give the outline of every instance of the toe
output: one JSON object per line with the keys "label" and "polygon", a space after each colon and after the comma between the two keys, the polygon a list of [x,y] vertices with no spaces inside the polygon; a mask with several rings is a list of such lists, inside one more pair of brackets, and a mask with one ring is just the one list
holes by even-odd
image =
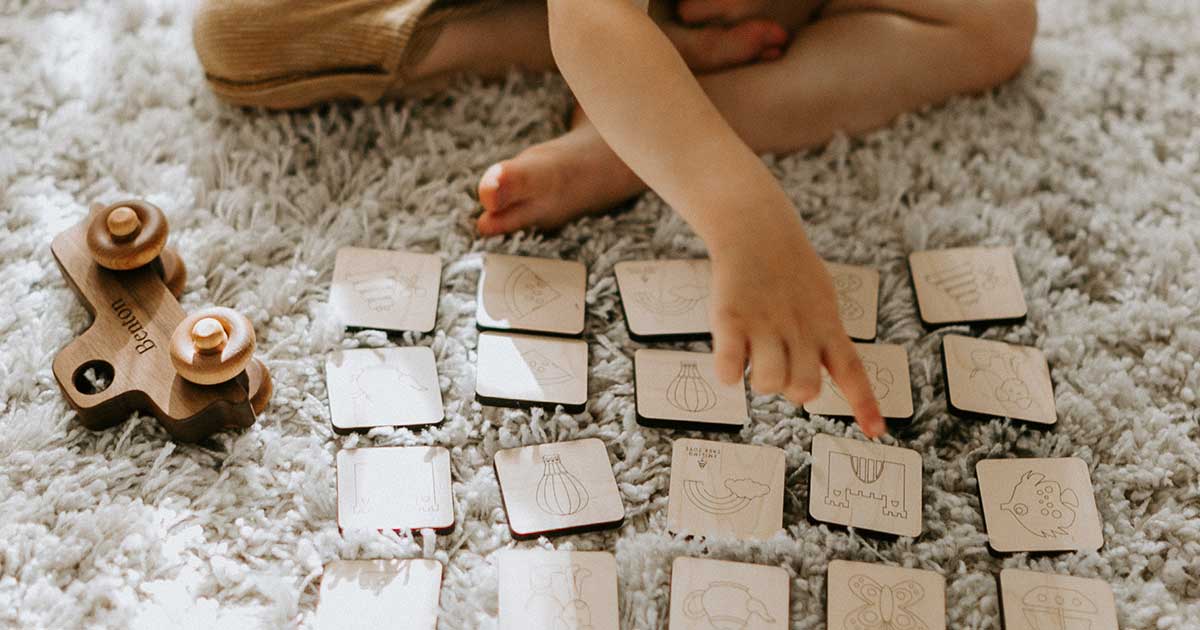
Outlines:
{"label": "toe", "polygon": [[531,218],[527,207],[520,205],[507,207],[504,212],[484,212],[477,220],[476,226],[479,233],[484,236],[488,236],[511,233],[529,226]]}
{"label": "toe", "polygon": [[515,159],[495,164],[486,170],[480,180],[478,192],[480,202],[486,211],[492,213],[504,213],[508,207],[523,201],[528,195],[529,181],[528,172],[517,164]]}
{"label": "toe", "polygon": [[788,38],[788,32],[779,24],[765,19],[747,20],[733,27],[713,26],[698,28],[678,27],[669,31],[672,39],[689,66],[698,71],[710,71],[763,59],[777,58]]}

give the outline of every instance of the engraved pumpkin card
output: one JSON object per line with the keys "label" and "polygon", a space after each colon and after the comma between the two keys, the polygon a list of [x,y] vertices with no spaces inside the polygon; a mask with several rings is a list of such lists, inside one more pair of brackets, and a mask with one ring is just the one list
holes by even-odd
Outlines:
{"label": "engraved pumpkin card", "polygon": [[444,418],[441,394],[433,351],[428,347],[415,347],[338,350],[331,353],[326,360],[326,375],[332,426],[340,433],[383,426],[423,426],[441,422]]}
{"label": "engraved pumpkin card", "polygon": [[915,537],[922,532],[922,458],[916,451],[869,442],[819,434],[813,437],[809,509],[811,516],[819,521],[869,530],[892,535]]}
{"label": "engraved pumpkin card", "polygon": [[413,446],[343,449],[337,453],[337,521],[340,529],[391,530],[416,530],[430,528],[447,533],[454,528],[453,498],[451,491],[450,459],[448,450],[442,447]]}
{"label": "engraved pumpkin card", "polygon": [[402,331],[430,332],[434,328],[440,287],[441,261],[438,255],[385,250],[345,247],[337,251],[330,294],[330,303],[338,319],[347,327]]}
{"label": "engraved pumpkin card", "polygon": [[607,552],[591,552],[511,549],[499,552],[499,630],[619,630],[617,580],[617,564],[614,556]]}
{"label": "engraved pumpkin card", "polygon": [[494,464],[512,536],[519,539],[615,527],[624,520],[625,510],[604,443],[595,437],[567,442],[559,442],[501,450],[495,454]]}
{"label": "engraved pumpkin card", "polygon": [[711,266],[709,260],[683,260],[622,261],[613,266],[630,337],[638,341],[708,338],[711,332],[708,318]]}
{"label": "engraved pumpkin card", "polygon": [[1119,630],[1116,604],[1110,584],[1101,580],[1008,568],[1000,571],[1001,614],[1004,630]]}
{"label": "engraved pumpkin card", "polygon": [[670,588],[670,605],[669,628],[677,629],[785,630],[790,627],[789,617],[790,579],[787,571],[779,567],[727,561],[684,557],[677,557],[672,564]]}
{"label": "engraved pumpkin card", "polygon": [[1085,462],[1078,458],[1030,458],[1026,459],[986,459],[978,461],[976,468],[989,544],[993,550],[1003,553],[1050,551],[1095,551],[1103,546],[1103,532],[1088,468]]}
{"label": "engraved pumpkin card", "polygon": [[585,316],[586,268],[581,262],[495,254],[486,254],[479,283],[476,317],[478,327],[482,329],[547,333],[568,336],[577,336],[583,333]]}
{"label": "engraved pumpkin card", "polygon": [[834,560],[829,563],[827,578],[827,628],[843,630],[945,630],[945,579],[939,574],[932,571],[904,568],[874,563]]}
{"label": "engraved pumpkin card", "polygon": [[443,567],[439,561],[427,559],[389,559],[385,560],[335,560],[326,565],[321,580],[315,626],[321,630],[374,630],[378,628],[387,628],[399,630],[436,630]]}
{"label": "engraved pumpkin card", "polygon": [[[866,344],[854,343],[883,417],[890,419],[911,419],[914,411],[907,350],[902,346],[891,344]],[[831,416],[848,417],[853,415],[852,409],[844,394],[826,370],[822,369],[822,385],[818,397],[805,403],[805,412]]]}
{"label": "engraved pumpkin card", "polygon": [[784,529],[782,524],[786,462],[783,450],[774,447],[690,439],[678,439],[673,442],[668,511],[668,528],[673,533],[703,536],[719,536],[750,540],[767,539]]}
{"label": "engraved pumpkin card", "polygon": [[686,428],[702,430],[737,431],[749,421],[744,379],[733,385],[724,384],[717,380],[713,355],[709,353],[640,349],[635,352],[635,394],[638,423],[648,426]]}
{"label": "engraved pumpkin card", "polygon": [[832,279],[837,299],[839,318],[847,334],[853,339],[864,341],[872,341],[876,338],[880,278],[877,270],[867,267],[826,262],[826,267]]}
{"label": "engraved pumpkin card", "polygon": [[581,340],[486,332],[480,334],[478,339],[476,381],[476,399],[482,404],[495,406],[524,407],[538,406],[552,409],[561,404],[570,413],[582,412],[586,408],[588,389],[588,344]]}
{"label": "engraved pumpkin card", "polygon": [[914,252],[908,256],[921,319],[928,327],[955,323],[978,323],[1019,321],[1027,315],[1027,308],[1012,249],[1008,247],[972,247]]}
{"label": "engraved pumpkin card", "polygon": [[943,339],[943,354],[950,410],[960,415],[1008,417],[1013,419],[1045,425],[1053,425],[1058,421],[1052,383],[1047,361],[1041,349],[957,335],[946,335]]}

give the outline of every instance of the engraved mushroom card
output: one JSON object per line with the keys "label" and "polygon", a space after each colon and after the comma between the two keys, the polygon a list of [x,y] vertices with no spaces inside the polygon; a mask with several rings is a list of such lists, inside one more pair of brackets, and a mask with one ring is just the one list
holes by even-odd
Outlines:
{"label": "engraved mushroom card", "polygon": [[1083,460],[1076,458],[1029,458],[1025,459],[986,459],[978,461],[976,468],[989,544],[993,550],[1002,553],[1068,551],[1094,551],[1103,547],[1103,532],[1088,468]]}
{"label": "engraved mushroom card", "polygon": [[326,565],[321,580],[315,626],[322,630],[373,630],[384,627],[399,630],[436,630],[442,577],[442,566],[439,561],[427,559],[390,559],[386,560],[335,560]]}
{"label": "engraved mushroom card", "polygon": [[921,319],[928,327],[956,323],[976,323],[1018,321],[1026,316],[1027,308],[1012,249],[1008,247],[973,247],[915,252],[908,256]]}
{"label": "engraved mushroom card", "polygon": [[826,267],[832,279],[837,298],[839,317],[846,332],[851,338],[862,341],[872,341],[876,338],[880,277],[877,270],[867,267],[826,262]]}
{"label": "engraved mushroom card", "polygon": [[411,446],[344,449],[337,453],[337,521],[340,529],[389,530],[416,530],[430,528],[443,532],[451,531],[454,525],[453,502],[451,487],[449,451],[442,447]]}
{"label": "engraved mushroom card", "polygon": [[480,329],[523,331],[569,336],[581,335],[584,328],[585,310],[584,306],[587,277],[585,266],[580,262],[496,254],[486,254],[479,283],[476,317]]}
{"label": "engraved mushroom card", "polygon": [[790,627],[789,615],[790,579],[787,571],[779,567],[718,560],[678,557],[673,561],[671,574],[669,627],[690,629],[784,630]]}
{"label": "engraved mushroom card", "polygon": [[690,439],[676,439],[673,444],[668,509],[668,528],[673,533],[712,537],[729,537],[748,540],[765,540],[783,529],[784,484],[786,464],[783,450],[774,447]]}
{"label": "engraved mushroom card", "polygon": [[529,335],[485,332],[479,335],[477,352],[476,397],[480,403],[495,406],[522,407],[537,406],[551,408],[562,405],[566,411],[573,413],[582,412],[586,406],[588,391],[588,345],[583,340],[533,336]]}
{"label": "engraved mushroom card", "polygon": [[625,511],[605,444],[596,437],[581,440],[558,442],[501,450],[496,453],[494,464],[512,536],[519,539],[615,527],[624,520]]}
{"label": "engraved mushroom card", "polygon": [[709,353],[640,349],[635,352],[635,393],[638,422],[648,426],[691,428],[702,430],[737,431],[749,421],[744,379],[731,386],[717,380],[713,355]]}
{"label": "engraved mushroom card", "polygon": [[499,630],[619,630],[617,579],[617,563],[612,553],[594,552],[509,549],[499,552]]}
{"label": "engraved mushroom card", "polygon": [[441,393],[433,351],[428,346],[339,350],[332,352],[326,359],[326,376],[332,424],[336,432],[346,432],[384,426],[419,426],[440,423],[444,418]]}
{"label": "engraved mushroom card", "polygon": [[708,317],[711,265],[707,259],[683,260],[624,261],[614,264],[614,272],[619,290],[626,322],[631,338],[640,341],[704,338],[711,334]]}
{"label": "engraved mushroom card", "polygon": [[336,257],[330,296],[330,303],[338,319],[346,326],[354,328],[369,328],[396,331],[430,332],[434,328],[440,287],[441,261],[438,255],[374,249],[346,247],[339,250]]}
{"label": "engraved mushroom card", "polygon": [[[907,350],[902,346],[891,344],[867,344],[855,343],[855,347],[858,353],[883,417],[890,419],[911,419],[914,411]],[[804,404],[805,412],[830,416],[849,417],[853,415],[853,411],[846,397],[827,371],[822,370],[822,386],[818,397]]]}
{"label": "engraved mushroom card", "polygon": [[829,563],[827,577],[827,628],[842,630],[946,630],[945,579],[941,574],[931,571],[897,567],[874,563],[834,560]]}
{"label": "engraved mushroom card", "polygon": [[920,454],[913,450],[857,440],[819,434],[813,437],[809,509],[810,515],[818,521],[864,529],[891,535],[917,537],[922,532],[922,460]]}
{"label": "engraved mushroom card", "polygon": [[1005,630],[1118,630],[1117,608],[1111,587],[1106,581],[1009,568],[1000,571],[1001,614]]}
{"label": "engraved mushroom card", "polygon": [[981,415],[1003,417],[1051,426],[1057,422],[1056,404],[1047,360],[1040,349],[957,335],[946,335],[943,339],[943,353],[950,410],[961,415]]}

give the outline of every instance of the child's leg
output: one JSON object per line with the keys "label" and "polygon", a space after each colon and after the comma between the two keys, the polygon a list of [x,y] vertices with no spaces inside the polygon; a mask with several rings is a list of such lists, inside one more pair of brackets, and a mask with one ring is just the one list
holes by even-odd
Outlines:
{"label": "child's leg", "polygon": [[[820,144],[838,131],[857,133],[881,126],[898,114],[963,93],[989,89],[1014,75],[1027,60],[1037,23],[1034,0],[829,0],[811,22],[801,28],[783,58],[701,77],[702,85],[736,131],[756,151],[789,151]],[[478,226],[485,233],[505,232],[532,226],[553,228],[583,213],[606,209],[642,191],[645,187],[606,145],[589,123],[583,120],[562,137],[531,148],[511,160],[492,166],[481,179],[480,196],[485,209]],[[711,7],[711,15],[759,0],[684,0],[680,13]]]}

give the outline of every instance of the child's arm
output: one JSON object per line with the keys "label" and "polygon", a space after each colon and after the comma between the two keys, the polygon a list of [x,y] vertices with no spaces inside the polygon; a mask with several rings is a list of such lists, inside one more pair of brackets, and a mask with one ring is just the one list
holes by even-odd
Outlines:
{"label": "child's arm", "polygon": [[748,356],[752,363],[751,385],[762,393],[782,392],[797,402],[814,398],[820,389],[820,367],[823,363],[846,395],[866,436],[880,435],[886,430],[861,363],[837,316],[836,299],[828,274],[806,237],[795,208],[772,175],[723,119],[665,35],[631,0],[548,0],[551,43],[557,64],[583,108],[612,149],[654,190],[688,221],[707,244],[713,264],[715,295],[712,316],[718,373],[728,383],[740,378]]}

